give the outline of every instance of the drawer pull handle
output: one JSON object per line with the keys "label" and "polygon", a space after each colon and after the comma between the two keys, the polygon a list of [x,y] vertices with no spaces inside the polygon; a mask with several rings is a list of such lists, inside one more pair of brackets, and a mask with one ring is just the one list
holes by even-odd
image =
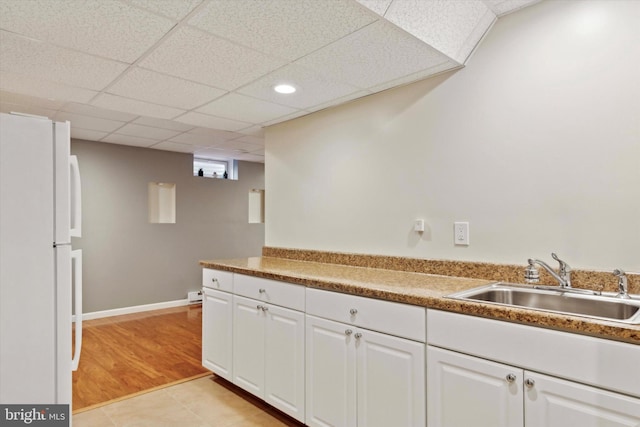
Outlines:
{"label": "drawer pull handle", "polygon": [[258,305],[257,304],[256,309],[261,310],[262,310],[262,305]]}
{"label": "drawer pull handle", "polygon": [[353,336],[357,339],[360,339],[362,337],[362,333],[357,333]]}
{"label": "drawer pull handle", "polygon": [[266,306],[262,306],[262,310],[265,312],[269,310],[270,309]]}
{"label": "drawer pull handle", "polygon": [[346,329],[348,330],[345,330],[345,335],[349,336],[350,335],[354,332],[350,329]]}
{"label": "drawer pull handle", "polygon": [[350,310],[350,314],[352,315],[356,315],[358,311],[357,309],[353,308],[351,309]]}
{"label": "drawer pull handle", "polygon": [[264,294],[262,293],[266,293],[266,290],[264,288],[260,288],[259,291],[259,293]]}
{"label": "drawer pull handle", "polygon": [[529,388],[530,388],[534,387],[535,383],[534,379],[528,378],[525,380],[525,385]]}
{"label": "drawer pull handle", "polygon": [[506,380],[508,383],[512,383],[516,381],[516,376],[514,374],[510,373],[511,374],[506,375]]}

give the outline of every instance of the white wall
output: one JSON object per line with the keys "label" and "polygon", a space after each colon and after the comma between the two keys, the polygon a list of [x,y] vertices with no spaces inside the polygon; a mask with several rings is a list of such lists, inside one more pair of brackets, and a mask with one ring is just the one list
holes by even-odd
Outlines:
{"label": "white wall", "polygon": [[[640,270],[640,25],[640,1],[546,1],[500,19],[464,69],[382,93],[268,128],[266,136],[266,246],[270,246],[428,258],[525,264],[528,257],[549,259],[553,250],[575,268]],[[453,246],[453,221],[470,221],[470,247]],[[428,229],[421,237],[411,229],[415,218],[424,218]]]}

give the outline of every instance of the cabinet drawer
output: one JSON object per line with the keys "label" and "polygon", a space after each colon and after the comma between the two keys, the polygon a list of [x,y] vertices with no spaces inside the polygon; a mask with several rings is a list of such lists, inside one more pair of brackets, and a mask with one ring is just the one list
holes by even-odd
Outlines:
{"label": "cabinet drawer", "polygon": [[202,285],[205,287],[224,291],[229,292],[233,292],[233,273],[225,271],[203,268],[203,281]]}
{"label": "cabinet drawer", "polygon": [[313,315],[409,339],[422,342],[426,342],[426,309],[422,307],[332,292],[308,288],[306,292],[306,312]]}
{"label": "cabinet drawer", "polygon": [[305,307],[305,301],[304,286],[292,284],[251,276],[236,274],[234,278],[234,293],[243,296],[285,307],[291,308],[295,310],[304,311]]}

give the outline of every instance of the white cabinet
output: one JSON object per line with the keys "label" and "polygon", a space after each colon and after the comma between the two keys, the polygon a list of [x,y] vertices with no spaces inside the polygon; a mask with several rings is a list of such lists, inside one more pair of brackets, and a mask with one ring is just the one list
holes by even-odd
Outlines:
{"label": "white cabinet", "polygon": [[569,426],[592,427],[640,427],[640,400],[620,394],[614,393],[597,388],[536,373],[525,371],[525,427],[564,427]]}
{"label": "white cabinet", "polygon": [[312,289],[307,289],[307,312],[306,321],[306,396],[307,426],[356,426],[379,427],[398,426],[425,426],[425,343],[367,329],[363,326],[373,326],[388,331],[398,331],[404,336],[425,337],[425,310],[418,307]]}
{"label": "white cabinet", "polygon": [[234,360],[233,383],[255,395],[285,413],[304,422],[304,313],[256,300],[234,295],[233,300],[233,350]]}
{"label": "white cabinet", "polygon": [[[638,358],[640,347],[628,344],[480,318],[428,310],[427,382],[428,410],[428,427],[500,426],[519,427],[564,427],[569,426],[592,427],[640,427],[640,383],[629,380],[638,374],[632,365]],[[584,381],[598,382],[597,386],[580,383]],[[604,385],[622,393],[602,389]],[[591,362],[594,357],[599,359],[596,364]]]}
{"label": "white cabinet", "polygon": [[203,292],[202,349],[202,365],[221,377],[231,381],[232,377],[233,356],[232,349],[233,336],[232,319],[233,315],[232,308],[232,293],[212,289],[232,289],[232,282],[231,273],[219,272],[208,269],[203,269]]}
{"label": "white cabinet", "polygon": [[428,397],[427,406],[428,426],[433,427],[522,427],[523,417],[523,370],[506,365],[437,348],[428,345],[427,350],[427,393]]}

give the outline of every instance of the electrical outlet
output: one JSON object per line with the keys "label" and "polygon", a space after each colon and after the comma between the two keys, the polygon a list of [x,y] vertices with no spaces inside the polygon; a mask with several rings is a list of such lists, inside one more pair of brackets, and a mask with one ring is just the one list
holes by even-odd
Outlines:
{"label": "electrical outlet", "polygon": [[454,222],[454,245],[460,245],[469,246],[469,222]]}

